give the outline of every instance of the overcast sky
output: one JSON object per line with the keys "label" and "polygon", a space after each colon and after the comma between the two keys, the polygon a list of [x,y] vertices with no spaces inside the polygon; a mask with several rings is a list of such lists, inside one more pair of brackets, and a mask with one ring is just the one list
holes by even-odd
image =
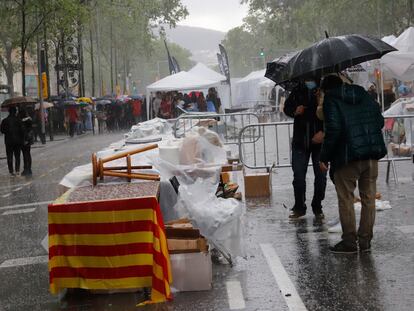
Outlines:
{"label": "overcast sky", "polygon": [[241,5],[239,0],[182,0],[182,3],[187,7],[189,14],[186,19],[179,23],[181,25],[186,25],[218,30],[226,32],[232,28],[242,25],[242,20],[247,14],[248,9],[246,5]]}

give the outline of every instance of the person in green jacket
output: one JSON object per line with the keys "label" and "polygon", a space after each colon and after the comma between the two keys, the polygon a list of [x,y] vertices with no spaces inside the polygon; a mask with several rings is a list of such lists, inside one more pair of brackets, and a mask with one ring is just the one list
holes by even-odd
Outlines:
{"label": "person in green jacket", "polygon": [[[335,253],[357,253],[357,241],[361,252],[370,251],[375,219],[375,206],[376,184],[378,173],[378,160],[385,156],[387,152],[382,134],[382,129],[384,125],[384,120],[377,102],[360,86],[344,84],[338,76],[331,75],[324,78],[321,88],[324,93],[324,101],[323,106],[325,135],[320,158],[320,169],[327,172],[330,163],[338,199],[339,212],[342,229],[342,241],[329,249]],[[362,206],[360,224],[357,232],[356,228],[354,205],[354,192],[357,182]]]}

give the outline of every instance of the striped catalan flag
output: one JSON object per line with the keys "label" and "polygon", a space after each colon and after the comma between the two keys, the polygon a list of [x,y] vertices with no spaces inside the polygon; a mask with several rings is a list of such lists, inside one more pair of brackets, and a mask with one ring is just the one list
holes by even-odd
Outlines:
{"label": "striped catalan flag", "polygon": [[164,226],[158,200],[154,197],[75,203],[52,204],[48,206],[49,260],[50,292],[55,294],[66,288],[101,289],[123,289],[151,287],[151,300],[145,303],[156,303],[171,300],[170,285],[172,281],[171,269]]}

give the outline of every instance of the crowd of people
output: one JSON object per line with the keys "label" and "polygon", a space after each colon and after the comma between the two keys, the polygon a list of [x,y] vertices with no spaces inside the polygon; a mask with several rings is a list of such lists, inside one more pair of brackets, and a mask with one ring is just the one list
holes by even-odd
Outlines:
{"label": "crowd of people", "polygon": [[203,92],[197,91],[193,91],[189,93],[173,92],[156,92],[155,97],[152,101],[152,116],[157,117],[168,119],[177,117],[182,111],[197,112],[204,112],[221,113],[222,111],[220,98],[216,89],[214,88],[209,88],[206,97]]}
{"label": "crowd of people", "polygon": [[4,135],[4,140],[6,148],[7,163],[9,172],[11,176],[20,175],[20,166],[21,152],[23,155],[23,170],[21,174],[23,176],[32,176],[32,169],[31,146],[34,142],[34,133],[32,123],[32,119],[25,108],[19,108],[18,114],[16,107],[10,107],[8,117],[3,120],[1,124],[1,131]]}

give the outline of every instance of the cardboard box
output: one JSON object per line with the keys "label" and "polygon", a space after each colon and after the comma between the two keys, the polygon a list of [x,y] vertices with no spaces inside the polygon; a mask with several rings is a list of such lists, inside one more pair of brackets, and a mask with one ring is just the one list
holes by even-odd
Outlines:
{"label": "cardboard box", "polygon": [[210,252],[203,252],[197,253],[174,254],[170,255],[173,281],[172,287],[179,291],[199,291],[210,290],[212,286],[212,265]]}
{"label": "cardboard box", "polygon": [[204,252],[208,251],[207,241],[203,238],[191,239],[169,239],[171,238],[167,239],[168,249],[170,254],[183,253],[200,252]]}
{"label": "cardboard box", "polygon": [[271,173],[255,173],[253,174],[248,174],[244,175],[244,179],[245,195],[246,198],[259,197],[269,197],[272,192],[271,177]]}

